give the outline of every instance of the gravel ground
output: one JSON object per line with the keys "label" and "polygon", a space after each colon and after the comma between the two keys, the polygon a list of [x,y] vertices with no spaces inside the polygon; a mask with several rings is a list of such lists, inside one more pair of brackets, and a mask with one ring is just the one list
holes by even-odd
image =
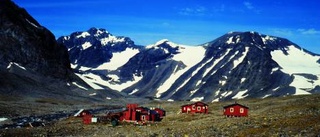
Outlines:
{"label": "gravel ground", "polygon": [[[167,116],[160,122],[147,124],[143,126],[139,125],[134,125],[130,123],[122,123],[116,127],[112,127],[110,123],[95,123],[87,125],[84,125],[81,118],[71,117],[57,121],[43,127],[38,127],[32,128],[28,127],[16,129],[4,129],[0,130],[0,136],[76,136],[74,137],[83,136],[116,136],[114,137],[129,136],[135,137],[142,136],[148,136],[152,137],[159,136],[175,136],[180,137],[217,136],[301,136],[320,136],[320,95],[311,95],[307,96],[296,96],[261,99],[252,99],[238,100],[237,102],[245,105],[249,107],[249,116],[240,118],[227,118],[222,115],[222,107],[232,103],[234,101],[224,102],[209,103],[209,114],[178,114],[180,106],[190,102],[173,102],[151,101],[143,105],[148,107],[155,106],[164,108],[167,112]],[[65,108],[73,108],[80,107],[82,106],[69,106]],[[115,101],[116,105],[122,104],[117,101]],[[100,106],[96,104],[95,105],[91,105],[91,107]]]}

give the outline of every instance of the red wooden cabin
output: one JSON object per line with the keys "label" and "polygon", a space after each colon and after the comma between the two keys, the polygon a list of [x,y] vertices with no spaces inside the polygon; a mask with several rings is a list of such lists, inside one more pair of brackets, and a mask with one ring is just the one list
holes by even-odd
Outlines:
{"label": "red wooden cabin", "polygon": [[207,114],[208,112],[208,105],[202,102],[199,101],[192,104],[189,104],[181,106],[181,112],[184,113],[202,113]]}
{"label": "red wooden cabin", "polygon": [[165,111],[159,108],[151,109],[144,107],[138,107],[138,105],[136,104],[128,104],[126,110],[122,112],[121,112],[119,120],[122,121],[131,121],[135,122],[146,121],[161,121],[163,117],[164,115],[165,117]]}
{"label": "red wooden cabin", "polygon": [[248,116],[248,112],[249,108],[243,105],[236,103],[229,105],[224,107],[224,115],[228,117],[246,117]]}

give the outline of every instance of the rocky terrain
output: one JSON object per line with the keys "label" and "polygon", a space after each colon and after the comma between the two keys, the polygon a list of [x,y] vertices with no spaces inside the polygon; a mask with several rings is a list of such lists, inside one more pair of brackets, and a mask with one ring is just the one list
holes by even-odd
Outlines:
{"label": "rocky terrain", "polygon": [[[179,111],[181,105],[188,103],[186,102],[149,101],[142,106],[160,106],[167,111],[167,115],[161,122],[148,124],[143,126],[123,123],[116,127],[112,127],[110,123],[95,123],[87,125],[84,125],[81,118],[70,117],[53,123],[43,127],[11,129],[0,129],[0,136],[113,136],[117,137],[124,136],[150,136],[154,137],[159,136],[229,136],[320,136],[320,103],[317,101],[320,99],[320,95],[316,94],[314,95],[294,96],[260,99],[250,99],[238,100],[236,101],[249,107],[249,117],[240,117],[228,118],[222,115],[223,113],[223,107],[235,102],[232,101],[209,103],[209,114],[180,114]],[[113,104],[110,101],[109,105]]]}

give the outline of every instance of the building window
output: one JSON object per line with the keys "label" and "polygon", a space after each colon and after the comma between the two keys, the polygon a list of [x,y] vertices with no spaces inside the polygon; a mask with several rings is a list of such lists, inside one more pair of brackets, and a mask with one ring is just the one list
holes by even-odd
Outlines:
{"label": "building window", "polygon": [[183,107],[183,110],[186,110],[186,107]]}
{"label": "building window", "polygon": [[197,111],[201,111],[201,106],[198,106],[197,109]]}
{"label": "building window", "polygon": [[234,112],[234,108],[230,108],[230,112],[233,113]]}
{"label": "building window", "polygon": [[196,108],[196,106],[194,105],[192,105],[192,110],[195,110]]}
{"label": "building window", "polygon": [[244,109],[242,108],[240,108],[240,113],[244,113]]}
{"label": "building window", "polygon": [[144,114],[143,116],[142,114],[141,119],[141,120],[145,120],[146,119]]}

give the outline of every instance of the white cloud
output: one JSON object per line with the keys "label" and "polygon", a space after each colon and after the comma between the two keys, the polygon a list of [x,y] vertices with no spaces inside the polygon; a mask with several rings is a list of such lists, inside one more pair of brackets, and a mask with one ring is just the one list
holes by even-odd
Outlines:
{"label": "white cloud", "polygon": [[244,4],[244,6],[248,9],[250,10],[254,9],[254,5],[253,7],[252,3],[246,1],[242,3]]}
{"label": "white cloud", "polygon": [[279,36],[292,36],[293,34],[292,30],[288,29],[275,29],[271,30],[274,31],[272,32]]}
{"label": "white cloud", "polygon": [[262,10],[257,8],[254,6],[253,5],[251,2],[246,1],[244,2],[243,3],[243,4],[247,9],[248,10],[252,11],[257,14],[259,14],[263,11]]}
{"label": "white cloud", "polygon": [[202,16],[206,14],[207,9],[205,7],[201,6],[198,6],[194,8],[187,7],[187,8],[180,9],[179,13],[180,15],[191,16]]}
{"label": "white cloud", "polygon": [[320,31],[316,30],[313,28],[309,29],[298,29],[297,31],[301,33],[302,34],[307,35],[320,34]]}

